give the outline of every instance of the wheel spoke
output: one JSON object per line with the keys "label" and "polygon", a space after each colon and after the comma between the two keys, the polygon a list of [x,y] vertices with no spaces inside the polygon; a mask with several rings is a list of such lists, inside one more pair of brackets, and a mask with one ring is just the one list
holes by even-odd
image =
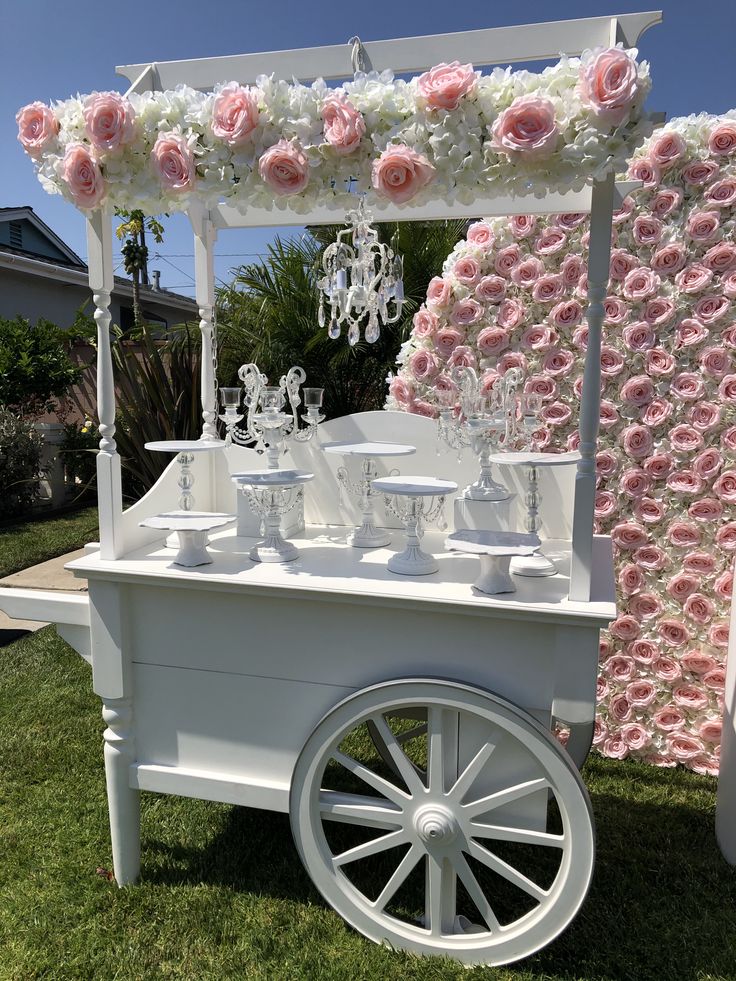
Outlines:
{"label": "wheel spoke", "polygon": [[426,917],[429,921],[427,925],[433,937],[452,934],[455,917],[455,873],[447,858],[440,855],[427,854],[427,887],[428,893],[426,905]]}
{"label": "wheel spoke", "polygon": [[404,752],[382,714],[373,715],[371,719],[385,747],[386,751],[394,763],[399,774],[406,784],[411,795],[422,793],[424,789],[422,781],[415,768]]}
{"label": "wheel spoke", "polygon": [[548,891],[542,888],[506,862],[494,855],[478,843],[471,840],[468,849],[470,854],[489,868],[526,893],[541,902],[548,895]]}
{"label": "wheel spoke", "polygon": [[558,848],[565,848],[565,836],[520,828],[485,824],[470,821],[470,838],[489,838],[517,843],[544,846]]}
{"label": "wheel spoke", "polygon": [[451,857],[456,872],[477,909],[491,931],[500,930],[501,926],[494,913],[475,875],[468,864],[462,852],[458,851]]}
{"label": "wheel spoke", "polygon": [[375,855],[406,842],[407,836],[405,830],[401,829],[351,848],[340,854],[333,857],[333,863],[337,867]]}
{"label": "wheel spoke", "polygon": [[[385,764],[395,776],[400,777],[400,772],[396,764],[390,751],[376,725],[370,718],[366,722],[367,728],[378,754]],[[417,733],[419,729],[426,731],[426,722],[415,728],[406,733],[399,733],[394,736],[397,742],[401,747],[409,739],[411,734]],[[421,782],[424,778],[424,773],[413,761],[409,760],[410,764],[419,777]]]}
{"label": "wheel spoke", "polygon": [[396,734],[396,738],[400,745],[403,745],[413,739],[426,734],[428,728],[427,723],[421,723],[410,730]]}
{"label": "wheel spoke", "polygon": [[478,751],[474,757],[459,776],[451,790],[450,794],[458,800],[462,800],[485,765],[496,747],[496,743],[486,742]]}
{"label": "wheel spoke", "polygon": [[443,732],[444,710],[438,706],[429,706],[428,711],[428,717],[427,730],[428,734],[427,747],[428,760],[427,771],[427,783],[430,790],[444,794],[444,747]]}
{"label": "wheel spoke", "polygon": [[324,819],[353,824],[366,825],[389,829],[394,829],[403,824],[403,812],[385,799],[322,790],[320,793],[319,808]]}
{"label": "wheel spoke", "polygon": [[421,850],[417,845],[413,845],[405,855],[377,898],[372,905],[375,909],[381,910],[392,898],[408,877],[418,862],[422,854]]}
{"label": "wheel spoke", "polygon": [[343,767],[376,790],[400,806],[410,798],[403,790],[377,774],[361,763],[340,751],[335,751],[333,758]]}
{"label": "wheel spoke", "polygon": [[549,788],[549,781],[545,778],[536,778],[496,792],[478,800],[461,805],[468,816],[473,816],[482,814],[542,790]]}

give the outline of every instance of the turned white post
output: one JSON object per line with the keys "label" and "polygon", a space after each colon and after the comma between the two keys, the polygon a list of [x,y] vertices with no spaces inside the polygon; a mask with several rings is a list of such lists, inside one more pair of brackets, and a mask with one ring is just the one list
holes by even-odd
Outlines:
{"label": "turned white post", "polygon": [[216,231],[208,213],[200,206],[192,206],[189,215],[194,233],[194,254],[196,293],[196,298],[199,309],[201,338],[201,397],[203,421],[202,432],[202,439],[217,439],[217,430],[216,380],[213,355],[214,335],[215,290],[214,279],[214,257],[213,253]]}
{"label": "turned white post", "polygon": [[87,218],[88,265],[89,281],[95,307],[94,318],[97,325],[97,409],[100,440],[97,463],[100,554],[102,559],[115,559],[123,554],[121,519],[122,509],[121,465],[114,438],[116,407],[110,336],[111,315],[109,309],[114,281],[112,245],[111,217],[107,209],[100,209]]}
{"label": "turned white post", "polygon": [[614,188],[614,175],[610,174],[606,179],[595,184],[592,191],[588,271],[588,304],[586,316],[588,327],[588,344],[585,362],[579,420],[580,450],[581,456],[576,473],[572,539],[572,552],[569,596],[572,601],[589,602],[592,564],[593,529],[596,485],[596,463],[595,456],[600,414],[600,362],[602,325],[605,313],[603,302],[606,295],[609,277],[611,228]]}

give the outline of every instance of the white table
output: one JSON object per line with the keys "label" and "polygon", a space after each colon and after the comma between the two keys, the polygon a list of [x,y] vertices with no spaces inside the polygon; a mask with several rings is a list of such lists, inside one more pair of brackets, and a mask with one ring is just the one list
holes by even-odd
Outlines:
{"label": "white table", "polygon": [[281,518],[293,508],[300,505],[303,495],[302,485],[313,479],[314,474],[301,469],[266,469],[233,474],[232,480],[247,496],[253,512],[260,515],[264,523],[264,538],[252,547],[249,554],[254,562],[276,563],[291,562],[298,558],[299,550],[281,536]]}
{"label": "white table", "polygon": [[387,545],[390,541],[390,535],[383,529],[376,527],[376,519],[374,511],[374,496],[370,482],[379,476],[374,460],[385,457],[389,458],[410,455],[416,453],[416,447],[412,445],[379,441],[363,442],[338,441],[323,444],[321,448],[326,453],[361,459],[361,479],[357,485],[352,482],[345,467],[340,467],[337,472],[337,477],[340,484],[348,493],[352,492],[358,497],[362,520],[361,524],[348,535],[347,541],[351,546],[359,548],[373,548]]}
{"label": "white table", "polygon": [[151,441],[144,444],[146,449],[153,452],[176,454],[180,469],[178,483],[181,493],[178,503],[180,511],[193,511],[195,504],[192,488],[194,484],[194,477],[190,469],[194,453],[208,452],[223,448],[227,445],[225,441],[217,439],[201,439],[197,440],[173,440]]}
{"label": "white table", "polygon": [[448,536],[445,545],[448,550],[477,555],[480,559],[481,573],[474,583],[474,588],[484,593],[495,594],[515,592],[516,588],[509,574],[509,563],[513,557],[534,555],[541,543],[536,534],[483,530],[461,529]]}
{"label": "white table", "polygon": [[212,563],[212,558],[207,550],[208,532],[236,521],[237,516],[232,514],[185,511],[175,511],[152,516],[138,523],[140,526],[150,528],[176,532],[178,536],[179,549],[173,561],[176,565],[191,567]]}
{"label": "white table", "polygon": [[[510,451],[490,454],[489,461],[498,465],[512,466],[522,466],[526,468],[527,486],[525,501],[527,507],[526,530],[531,534],[537,534],[541,524],[539,517],[538,469],[544,467],[557,467],[577,464],[582,456],[577,450],[558,454],[533,451]],[[539,554],[525,556],[516,556],[511,560],[510,571],[516,575],[540,577],[557,575],[557,568],[546,556]]]}
{"label": "white table", "polygon": [[[459,489],[456,482],[436,478],[412,476],[377,478],[372,481],[373,489],[385,495],[386,507],[404,523],[406,532],[406,545],[404,551],[391,557],[386,565],[389,571],[400,575],[417,576],[429,575],[438,571],[437,559],[421,549],[421,538],[423,534],[423,526],[436,520],[446,528],[443,516],[445,497]],[[429,504],[425,505],[425,499],[433,499]]]}

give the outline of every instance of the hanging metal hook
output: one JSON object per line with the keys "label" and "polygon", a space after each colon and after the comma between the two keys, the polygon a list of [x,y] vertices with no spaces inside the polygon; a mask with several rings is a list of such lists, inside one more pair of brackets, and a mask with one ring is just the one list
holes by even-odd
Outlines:
{"label": "hanging metal hook", "polygon": [[351,52],[351,61],[354,74],[361,72],[366,72],[370,70],[370,61],[366,49],[357,35],[350,38],[348,43],[352,45]]}

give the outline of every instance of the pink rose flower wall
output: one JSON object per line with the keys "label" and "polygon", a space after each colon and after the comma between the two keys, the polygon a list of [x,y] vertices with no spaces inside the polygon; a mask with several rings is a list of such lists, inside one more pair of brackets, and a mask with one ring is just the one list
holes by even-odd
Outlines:
{"label": "pink rose flower wall", "polygon": [[[596,529],[613,537],[618,585],[619,616],[602,638],[595,746],[610,758],[636,757],[660,766],[684,765],[698,772],[718,773],[733,558],[736,551],[736,347],[736,111],[721,117],[701,116],[675,120],[648,140],[631,163],[630,175],[645,182],[614,216],[611,271],[602,349],[602,396],[596,510]],[[523,216],[474,223],[429,287],[425,305],[415,314],[413,334],[400,353],[398,375],[391,381],[387,406],[432,417],[454,387],[451,371],[456,364],[476,367],[487,391],[511,365],[525,369],[527,390],[543,395],[541,445],[552,452],[575,448],[587,330],[585,321],[587,216],[568,214],[538,218]]]}

